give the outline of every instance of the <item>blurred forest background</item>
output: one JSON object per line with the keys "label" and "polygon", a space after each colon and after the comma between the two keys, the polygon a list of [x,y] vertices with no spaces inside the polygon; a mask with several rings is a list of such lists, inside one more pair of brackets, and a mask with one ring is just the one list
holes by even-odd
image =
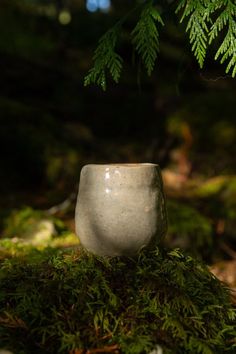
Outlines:
{"label": "blurred forest background", "polygon": [[213,61],[215,49],[209,53],[204,69],[200,70],[191,52],[187,36],[175,13],[176,1],[160,1],[161,12],[165,22],[160,34],[160,51],[155,69],[151,77],[147,77],[135,55],[130,44],[129,34],[138,19],[134,16],[127,21],[118,50],[126,61],[119,85],[109,82],[107,91],[103,93],[99,87],[83,87],[84,77],[92,64],[93,53],[102,34],[133,6],[134,2],[130,0],[0,0],[0,64],[1,74],[0,97],[0,155],[1,165],[0,174],[1,258],[14,255],[22,247],[35,246],[71,247],[79,242],[74,234],[74,209],[81,166],[90,163],[128,162],[151,162],[160,164],[163,174],[168,203],[169,229],[165,242],[166,248],[179,247],[206,261],[217,275],[231,286],[236,288],[236,132],[235,115],[236,81],[224,73],[224,67]]}

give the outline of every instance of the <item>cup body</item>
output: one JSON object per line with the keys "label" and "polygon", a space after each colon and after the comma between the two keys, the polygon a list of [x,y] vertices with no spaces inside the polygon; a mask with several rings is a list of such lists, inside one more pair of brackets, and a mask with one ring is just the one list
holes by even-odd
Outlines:
{"label": "cup body", "polygon": [[144,163],[142,164],[119,164],[97,165],[93,164],[84,166],[81,171],[79,191],[76,208],[75,219],[76,233],[79,237],[81,244],[89,251],[97,255],[110,256],[132,256],[136,254],[144,247],[152,247],[160,241],[167,231],[167,219],[165,201],[162,180],[159,166],[155,164]]}

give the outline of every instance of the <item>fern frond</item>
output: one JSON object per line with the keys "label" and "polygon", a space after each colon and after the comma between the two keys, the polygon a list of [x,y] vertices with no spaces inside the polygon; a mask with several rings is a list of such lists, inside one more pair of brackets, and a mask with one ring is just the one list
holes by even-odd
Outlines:
{"label": "fern frond", "polygon": [[132,38],[132,42],[134,45],[136,50],[141,57],[145,67],[148,75],[150,76],[153,70],[159,48],[159,35],[156,24],[158,22],[163,25],[164,25],[161,17],[158,11],[154,6],[152,0],[150,0],[144,6],[141,13],[140,18],[136,25],[131,34]]}
{"label": "fern frond", "polygon": [[222,42],[215,56],[216,60],[221,57],[221,63],[223,63],[227,60],[229,60],[226,70],[226,74],[232,71],[232,77],[235,77],[236,73],[236,5],[234,1],[230,0],[226,0],[222,1],[216,0],[214,2],[215,8],[212,9],[212,11],[216,10],[221,11],[211,28],[209,36],[209,42],[211,43],[219,34],[226,27],[226,33]]}
{"label": "fern frond", "polygon": [[93,58],[94,62],[94,66],[89,71],[87,75],[84,80],[84,85],[87,86],[91,84],[96,84],[102,87],[103,90],[106,90],[106,72],[108,69],[112,77],[115,82],[118,82],[121,73],[122,65],[123,60],[120,55],[115,52],[115,49],[117,42],[120,30],[120,25],[116,25],[109,30],[103,35],[99,41],[98,46],[96,50]]}
{"label": "fern frond", "polygon": [[184,19],[188,18],[187,26],[186,28],[186,32],[189,32],[189,36],[192,50],[201,68],[203,67],[204,62],[206,54],[207,47],[208,41],[208,34],[209,30],[208,26],[209,16],[209,0],[181,0],[177,8],[176,12],[183,11],[182,16],[180,22],[183,22]]}

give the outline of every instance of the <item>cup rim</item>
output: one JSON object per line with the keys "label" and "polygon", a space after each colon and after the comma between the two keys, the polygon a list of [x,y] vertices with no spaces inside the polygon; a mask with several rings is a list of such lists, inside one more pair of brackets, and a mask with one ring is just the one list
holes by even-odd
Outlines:
{"label": "cup rim", "polygon": [[128,168],[132,168],[149,167],[159,167],[159,165],[154,163],[118,163],[96,164],[91,163],[84,166],[85,167],[90,167],[111,168],[109,167],[116,168],[124,168],[122,167]]}

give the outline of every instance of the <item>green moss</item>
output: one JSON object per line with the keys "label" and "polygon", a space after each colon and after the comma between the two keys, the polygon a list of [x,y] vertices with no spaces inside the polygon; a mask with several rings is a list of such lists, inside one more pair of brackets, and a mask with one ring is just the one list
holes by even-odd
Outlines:
{"label": "green moss", "polygon": [[217,353],[235,353],[236,343],[235,313],[230,303],[228,291],[222,285],[202,264],[176,250],[169,253],[163,250],[155,250],[147,254],[143,252],[136,260],[119,258],[109,259],[92,256],[80,250],[67,252],[49,248],[41,252],[33,249],[27,254],[2,261],[0,272],[0,331],[1,345],[16,353],[85,353],[89,350],[100,348],[101,352],[106,351],[130,354],[149,353],[157,344],[162,347],[164,353],[202,353],[206,354]]}
{"label": "green moss", "polygon": [[[21,239],[33,239],[35,235],[41,231],[45,231],[50,237],[53,236],[62,234],[68,231],[65,225],[62,220],[57,218],[50,215],[46,212],[41,210],[36,210],[27,206],[20,209],[16,209],[11,212],[5,220],[4,224],[3,235],[4,238],[10,238],[17,237]],[[47,223],[46,225],[43,224]],[[48,223],[48,229],[47,228]]]}
{"label": "green moss", "polygon": [[222,200],[225,206],[226,212],[226,217],[227,217],[232,220],[235,220],[236,218],[236,177],[232,177],[227,186],[228,187],[224,189],[221,196],[221,200]]}
{"label": "green moss", "polygon": [[217,176],[219,177],[215,177],[208,180],[204,183],[199,186],[196,191],[196,196],[200,197],[204,197],[206,198],[218,196],[228,185],[231,180],[231,178],[227,176]]}
{"label": "green moss", "polygon": [[168,213],[169,219],[169,223],[168,234],[164,240],[165,246],[176,247],[176,246],[189,251],[193,254],[198,255],[206,255],[206,250],[209,254],[209,250],[211,249],[213,237],[213,229],[211,224],[208,218],[203,215],[196,209],[185,203],[185,204],[173,200],[169,200],[167,204]]}
{"label": "green moss", "polygon": [[79,245],[79,240],[77,236],[73,233],[68,233],[61,235],[47,241],[39,242],[36,244],[32,241],[29,242],[21,239],[15,238],[11,239],[7,238],[0,240],[0,260],[2,259],[16,257],[26,257],[29,253],[31,257],[34,252],[41,258],[44,250],[48,248],[61,248],[65,249],[66,248],[70,249],[75,247]]}
{"label": "green moss", "polygon": [[218,220],[221,219],[225,221],[225,229],[227,237],[235,239],[235,232],[236,206],[236,178],[233,174],[232,176],[220,176],[210,179],[201,185],[195,190],[194,195],[200,201],[205,204],[205,212],[208,213],[209,217],[214,220]]}

